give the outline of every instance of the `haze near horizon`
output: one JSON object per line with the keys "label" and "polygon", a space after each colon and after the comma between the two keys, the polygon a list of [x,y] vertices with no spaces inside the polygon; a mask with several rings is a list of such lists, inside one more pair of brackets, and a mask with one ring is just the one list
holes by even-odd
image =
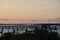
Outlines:
{"label": "haze near horizon", "polygon": [[[55,18],[55,21],[54,22],[56,21],[58,23],[59,22],[60,24],[60,21],[57,20],[60,20],[60,19],[56,19],[59,18],[60,18],[60,0],[0,0],[0,23],[23,23],[23,19],[25,23],[25,21],[31,22],[31,19],[34,23],[35,21],[38,22],[36,21],[41,22],[38,20],[45,20],[43,22],[47,19],[49,18],[50,20],[54,20],[53,18]],[[21,20],[22,20],[22,21],[21,22]]]}

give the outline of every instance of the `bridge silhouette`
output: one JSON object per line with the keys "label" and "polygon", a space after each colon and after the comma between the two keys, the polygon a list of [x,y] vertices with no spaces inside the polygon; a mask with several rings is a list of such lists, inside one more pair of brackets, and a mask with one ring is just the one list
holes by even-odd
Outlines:
{"label": "bridge silhouette", "polygon": [[[46,28],[48,31],[49,28],[50,31],[55,30],[57,33],[57,28],[58,30],[57,26],[59,26],[60,29],[60,24],[50,23],[44,23],[42,24],[0,24],[0,33],[2,37],[4,33],[3,34],[4,29],[7,29],[8,34],[9,33],[9,29],[12,29],[12,33],[15,34],[15,33],[19,33],[20,30],[33,29],[36,27],[41,29]],[[48,29],[47,29],[47,28],[48,28]]]}

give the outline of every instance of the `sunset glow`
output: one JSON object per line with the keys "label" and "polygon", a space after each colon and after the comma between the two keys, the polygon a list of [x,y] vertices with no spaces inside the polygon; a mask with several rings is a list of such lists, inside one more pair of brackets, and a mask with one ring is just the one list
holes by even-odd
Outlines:
{"label": "sunset glow", "polygon": [[[45,20],[49,18],[51,19],[54,18],[60,18],[60,0],[0,0],[0,23],[22,23],[24,19],[25,21],[29,20],[40,20],[44,19]],[[7,21],[3,19],[9,19]],[[22,20],[22,21],[21,22],[21,20]],[[28,21],[28,22],[29,22],[30,21]]]}

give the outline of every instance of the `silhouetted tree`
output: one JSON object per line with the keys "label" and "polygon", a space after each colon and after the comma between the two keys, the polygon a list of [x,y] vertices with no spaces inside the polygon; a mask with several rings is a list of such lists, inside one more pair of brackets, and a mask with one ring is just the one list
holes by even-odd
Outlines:
{"label": "silhouetted tree", "polygon": [[21,34],[14,35],[16,34],[13,35],[12,33],[5,33],[3,37],[0,37],[1,40],[60,40],[60,38],[57,32],[49,32],[49,30],[46,30],[50,28],[47,28],[47,25],[43,25],[41,29],[37,27],[33,28],[36,29],[32,31],[35,32],[31,34],[31,32],[29,32],[26,28],[25,33]]}

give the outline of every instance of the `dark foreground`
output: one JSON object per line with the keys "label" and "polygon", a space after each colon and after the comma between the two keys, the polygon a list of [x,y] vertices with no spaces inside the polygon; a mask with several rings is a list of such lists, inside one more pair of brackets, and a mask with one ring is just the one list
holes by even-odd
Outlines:
{"label": "dark foreground", "polygon": [[25,33],[21,34],[16,34],[16,35],[13,33],[5,33],[4,36],[0,37],[0,40],[60,40],[60,38],[57,32],[53,32],[49,29],[45,27],[44,27],[40,29],[39,28],[35,28],[35,30],[30,30],[29,32],[26,28]]}

